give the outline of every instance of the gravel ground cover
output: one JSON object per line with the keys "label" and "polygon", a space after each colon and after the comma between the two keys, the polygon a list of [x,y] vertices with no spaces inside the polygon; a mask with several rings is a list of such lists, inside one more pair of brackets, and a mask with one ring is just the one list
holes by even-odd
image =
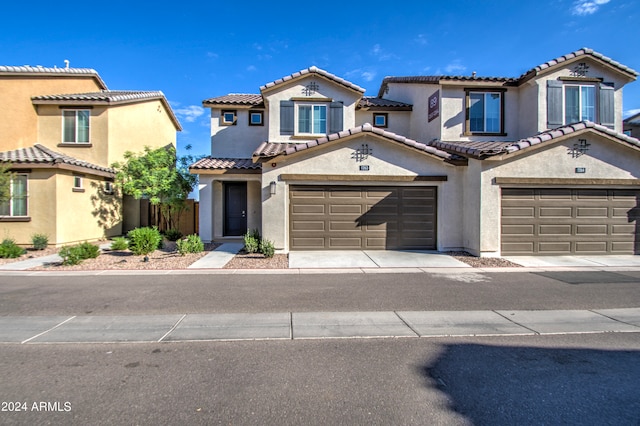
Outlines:
{"label": "gravel ground cover", "polygon": [[[144,261],[144,256],[136,256],[128,250],[122,251],[104,250],[98,258],[85,260],[80,265],[70,266],[65,266],[58,263],[48,264],[31,270],[67,271],[90,270],[175,270],[184,269],[213,250],[221,244],[213,243],[205,244],[205,251],[199,253],[182,256],[175,251],[175,242],[165,241],[164,247],[150,254],[148,263]],[[261,254],[249,254],[241,252],[223,267],[227,269],[288,269],[288,254],[277,254],[270,259]],[[520,265],[501,258],[480,258],[463,251],[452,251],[447,254],[473,267],[481,268],[492,267],[522,267]],[[28,250],[26,254],[14,259],[0,259],[0,265],[57,253],[59,248],[50,247],[43,250]],[[102,241],[93,243],[98,245],[109,243],[109,241]]]}

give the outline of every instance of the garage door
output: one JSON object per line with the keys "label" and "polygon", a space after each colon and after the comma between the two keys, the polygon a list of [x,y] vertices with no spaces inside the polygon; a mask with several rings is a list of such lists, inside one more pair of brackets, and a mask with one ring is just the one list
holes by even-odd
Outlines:
{"label": "garage door", "polygon": [[502,255],[530,255],[615,254],[634,254],[639,252],[640,214],[638,203],[640,196],[640,190],[588,189],[511,189],[503,188],[502,193],[501,227],[502,235]]}
{"label": "garage door", "polygon": [[292,250],[335,249],[426,249],[431,250],[436,248],[436,187],[357,187],[335,186],[292,186],[290,190],[290,246]]}

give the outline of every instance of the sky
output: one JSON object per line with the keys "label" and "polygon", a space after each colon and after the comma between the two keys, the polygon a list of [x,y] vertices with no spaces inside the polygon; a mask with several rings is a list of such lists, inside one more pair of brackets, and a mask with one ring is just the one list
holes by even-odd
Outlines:
{"label": "sky", "polygon": [[[262,1],[158,1],[58,2],[34,0],[27,2],[5,2],[0,20],[0,65],[64,66],[67,59],[72,67],[96,69],[110,90],[162,90],[184,128],[177,136],[179,154],[184,154],[189,144],[193,155],[210,154],[210,129],[209,110],[202,108],[202,100],[231,93],[258,93],[261,85],[314,65],[365,88],[367,96],[376,96],[384,76],[431,75],[466,75],[515,77],[540,64],[586,46],[640,72],[640,2],[636,0],[569,0],[421,1],[405,0],[401,2],[327,0],[320,2]],[[633,82],[624,88],[624,117],[640,110],[640,82]]]}

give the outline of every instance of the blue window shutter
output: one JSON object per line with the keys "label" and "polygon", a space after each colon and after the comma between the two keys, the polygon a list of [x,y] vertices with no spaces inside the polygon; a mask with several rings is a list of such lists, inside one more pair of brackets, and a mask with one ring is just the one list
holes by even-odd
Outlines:
{"label": "blue window shutter", "polygon": [[280,101],[280,134],[285,135],[294,135],[294,101]]}
{"label": "blue window shutter", "polygon": [[329,129],[329,133],[335,133],[339,132],[343,130],[343,103],[339,102],[332,102],[330,105]]}
{"label": "blue window shutter", "polygon": [[549,128],[555,128],[563,125],[563,92],[563,85],[561,81],[551,80],[547,80],[547,124]]}
{"label": "blue window shutter", "polygon": [[605,84],[600,84],[599,115],[599,120],[600,124],[608,127],[613,128],[615,123],[615,109],[614,92],[614,88],[610,86]]}

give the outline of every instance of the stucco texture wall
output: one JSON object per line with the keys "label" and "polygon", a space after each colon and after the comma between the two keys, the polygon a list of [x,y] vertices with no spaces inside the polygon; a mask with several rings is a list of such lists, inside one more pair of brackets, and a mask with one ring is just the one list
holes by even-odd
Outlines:
{"label": "stucco texture wall", "polygon": [[38,141],[38,119],[35,107],[32,102],[31,97],[35,96],[68,93],[93,92],[102,89],[92,77],[72,77],[30,78],[11,76],[0,76],[0,111],[2,119],[0,119],[0,151],[6,151],[31,146]]}

